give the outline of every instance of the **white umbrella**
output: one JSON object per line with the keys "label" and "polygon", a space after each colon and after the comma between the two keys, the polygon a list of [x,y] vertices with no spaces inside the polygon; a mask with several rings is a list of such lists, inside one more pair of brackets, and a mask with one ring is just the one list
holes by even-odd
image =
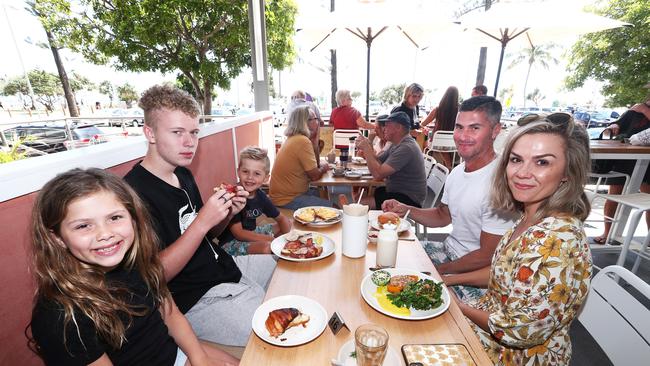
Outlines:
{"label": "white umbrella", "polygon": [[501,51],[494,91],[496,97],[503,59],[506,45],[513,42],[526,42],[531,46],[553,41],[557,41],[567,37],[573,36],[625,26],[630,26],[630,24],[595,14],[586,12],[571,6],[568,1],[548,1],[544,2],[502,2],[493,4],[489,10],[479,13],[470,13],[460,18],[460,25],[467,30],[474,30],[501,43]]}
{"label": "white umbrella", "polygon": [[442,19],[436,14],[402,3],[395,5],[391,3],[375,2],[377,3],[362,3],[355,6],[317,16],[306,17],[299,23],[298,30],[309,46],[310,52],[320,47],[337,48],[352,41],[359,45],[363,42],[367,46],[366,98],[366,118],[368,118],[369,108],[371,46],[377,37],[395,42],[398,38],[411,44],[418,49],[422,50],[427,48],[434,32],[456,26],[449,19]]}

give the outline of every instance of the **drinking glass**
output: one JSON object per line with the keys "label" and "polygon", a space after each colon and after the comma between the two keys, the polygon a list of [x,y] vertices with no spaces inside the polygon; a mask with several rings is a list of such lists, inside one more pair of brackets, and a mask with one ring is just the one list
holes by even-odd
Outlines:
{"label": "drinking glass", "polygon": [[389,336],[385,329],[374,324],[365,324],[358,327],[355,332],[355,342],[356,360],[358,366],[381,366],[385,358],[388,345]]}

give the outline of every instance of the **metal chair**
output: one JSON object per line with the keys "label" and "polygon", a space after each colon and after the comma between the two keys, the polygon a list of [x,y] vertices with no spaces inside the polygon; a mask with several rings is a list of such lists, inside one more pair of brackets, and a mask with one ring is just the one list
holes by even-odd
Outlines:
{"label": "metal chair", "polygon": [[424,154],[423,159],[424,157],[425,174],[427,178],[428,178],[434,166],[437,162],[436,159],[429,155]]}
{"label": "metal chair", "polygon": [[348,149],[350,143],[349,139],[358,137],[360,133],[358,129],[338,129],[333,131],[333,146],[339,149],[343,148]]}
{"label": "metal chair", "polygon": [[615,265],[601,269],[592,280],[590,290],[577,318],[601,347],[614,365],[639,365],[646,364],[650,358],[650,310],[618,283],[616,277],[623,279],[639,293],[646,298],[645,304],[650,300],[650,286],[625,268]]}
{"label": "metal chair", "polygon": [[[593,208],[593,202],[597,199],[603,199],[603,196],[599,195],[599,188],[605,183],[607,178],[624,178],[624,183],[622,192],[626,192],[629,180],[629,175],[615,171],[611,171],[607,173],[588,173],[591,180],[596,180],[595,185],[590,185],[594,188],[585,187],[585,192]],[[613,217],[607,216],[603,213],[591,211],[602,217],[604,221],[609,221],[613,223],[618,219],[621,210],[621,206],[618,206],[616,211]],[[610,230],[604,244],[610,243],[611,236],[614,231]],[[585,221],[587,222],[602,221],[599,219],[589,219]]]}
{"label": "metal chair", "polygon": [[[446,179],[449,173],[449,169],[440,163],[435,163],[432,168],[427,180],[427,195],[422,208],[431,208],[435,206],[443,190]],[[415,223],[416,236],[420,237],[420,225],[422,228],[423,238],[426,238],[427,232],[427,228],[426,226]]]}

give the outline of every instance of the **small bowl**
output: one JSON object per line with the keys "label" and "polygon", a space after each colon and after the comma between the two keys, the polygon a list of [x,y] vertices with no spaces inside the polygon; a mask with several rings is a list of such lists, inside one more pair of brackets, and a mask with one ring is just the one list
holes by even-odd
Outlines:
{"label": "small bowl", "polygon": [[376,243],[378,239],[378,237],[379,231],[376,231],[372,230],[368,232],[368,241],[371,243]]}
{"label": "small bowl", "polygon": [[357,172],[351,171],[345,173],[345,177],[352,180],[360,179],[362,176],[362,174]]}

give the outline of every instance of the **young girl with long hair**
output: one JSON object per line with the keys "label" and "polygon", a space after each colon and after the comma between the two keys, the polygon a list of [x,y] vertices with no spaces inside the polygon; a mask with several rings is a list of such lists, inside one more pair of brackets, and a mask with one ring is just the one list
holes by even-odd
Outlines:
{"label": "young girl with long hair", "polygon": [[37,287],[32,315],[30,345],[48,365],[90,365],[135,364],[165,365],[238,364],[237,360],[218,350],[203,345],[196,337],[187,321],[174,303],[164,281],[163,269],[157,255],[157,243],[144,205],[133,190],[117,176],[100,169],[74,169],[59,175],[46,184],[40,192],[34,206],[32,218],[33,271]]}

